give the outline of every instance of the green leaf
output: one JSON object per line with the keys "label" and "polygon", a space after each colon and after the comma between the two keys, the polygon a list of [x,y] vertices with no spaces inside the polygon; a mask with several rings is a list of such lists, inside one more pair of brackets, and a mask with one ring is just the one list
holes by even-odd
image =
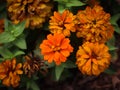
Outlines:
{"label": "green leaf", "polygon": [[7,31],[12,34],[12,35],[16,37],[22,34],[23,31],[25,27],[25,21],[22,22],[15,25],[16,24],[14,24],[10,21],[6,19],[5,20],[5,31]]}
{"label": "green leaf", "polygon": [[15,40],[15,38],[11,33],[7,32],[4,32],[0,34],[0,43],[7,43]]}
{"label": "green leaf", "polygon": [[63,65],[62,64],[60,65],[55,67],[55,72],[56,80],[58,81],[59,80],[62,73],[64,69]]}
{"label": "green leaf", "polygon": [[115,74],[115,71],[111,69],[106,69],[104,72],[108,74],[112,74],[111,75]]}
{"label": "green leaf", "polygon": [[114,51],[110,51],[110,53],[112,57],[111,62],[115,62],[118,58],[118,55],[117,50],[112,50]]}
{"label": "green leaf", "polygon": [[6,19],[5,22],[5,32],[1,33],[0,36],[0,43],[7,43],[15,40],[16,38],[17,37],[22,34],[23,31],[25,27],[25,21],[22,21],[24,22],[17,24],[19,25],[13,25],[10,21]]}
{"label": "green leaf", "polygon": [[40,90],[40,89],[37,84],[33,81],[32,81],[31,85],[31,89],[34,90]]}
{"label": "green leaf", "polygon": [[13,58],[13,54],[10,50],[6,48],[0,47],[0,55],[2,55],[4,59],[9,59]]}
{"label": "green leaf", "polygon": [[34,90],[40,90],[40,89],[37,84],[36,84],[34,80],[29,80],[28,82],[27,80],[27,84],[26,87],[27,85],[27,90],[31,89]]}
{"label": "green leaf", "polygon": [[18,50],[14,50],[13,54],[14,56],[15,57],[19,55],[21,55],[26,54],[22,51]]}
{"label": "green leaf", "polygon": [[9,30],[8,29],[8,22],[9,22],[6,18],[4,23],[5,31]]}
{"label": "green leaf", "polygon": [[116,47],[115,46],[115,37],[114,36],[108,41],[107,42],[107,46],[108,46],[110,51],[116,50],[118,48]]}
{"label": "green leaf", "polygon": [[17,39],[16,37],[16,41],[15,39],[12,43],[21,49],[26,49],[27,47],[25,39],[25,37],[26,36],[23,35],[19,36]]}
{"label": "green leaf", "polygon": [[117,25],[117,21],[120,17],[120,13],[113,15],[110,20],[111,24],[116,25]]}
{"label": "green leaf", "polygon": [[120,33],[120,27],[118,25],[114,25],[114,29],[119,35]]}
{"label": "green leaf", "polygon": [[74,0],[69,1],[71,2],[66,3],[66,7],[78,6],[82,6],[86,4],[77,0],[76,1]]}
{"label": "green leaf", "polygon": [[63,63],[64,68],[76,68],[77,67],[74,62],[67,60],[67,62]]}
{"label": "green leaf", "polygon": [[16,25],[15,26],[13,31],[12,29],[14,36],[18,37],[17,36],[21,35],[24,30],[25,26],[25,21],[24,21],[20,23]]}
{"label": "green leaf", "polygon": [[65,4],[63,4],[59,3],[58,6],[58,10],[60,13],[64,13],[63,12],[65,9]]}

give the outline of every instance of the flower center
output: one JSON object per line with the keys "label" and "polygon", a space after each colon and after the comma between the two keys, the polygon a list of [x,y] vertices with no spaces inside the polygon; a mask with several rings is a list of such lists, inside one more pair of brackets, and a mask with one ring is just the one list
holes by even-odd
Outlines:
{"label": "flower center", "polygon": [[95,25],[96,24],[96,20],[94,20],[91,22]]}
{"label": "flower center", "polygon": [[98,56],[93,52],[91,56],[92,59],[97,59]]}
{"label": "flower center", "polygon": [[52,46],[51,49],[52,47],[53,51],[59,51],[60,49],[60,47],[58,46]]}

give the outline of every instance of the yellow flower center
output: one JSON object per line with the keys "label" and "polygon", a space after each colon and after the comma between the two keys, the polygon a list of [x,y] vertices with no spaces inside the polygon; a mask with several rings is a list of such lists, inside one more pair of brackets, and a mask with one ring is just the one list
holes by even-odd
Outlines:
{"label": "yellow flower center", "polygon": [[60,47],[58,46],[52,46],[51,49],[52,47],[53,51],[59,51],[60,49]]}

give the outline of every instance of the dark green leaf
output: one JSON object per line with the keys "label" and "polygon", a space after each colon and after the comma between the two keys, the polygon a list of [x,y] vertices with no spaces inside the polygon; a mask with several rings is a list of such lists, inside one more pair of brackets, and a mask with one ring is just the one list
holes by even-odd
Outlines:
{"label": "dark green leaf", "polygon": [[33,81],[31,83],[31,89],[34,90],[40,90],[40,89],[37,84]]}
{"label": "dark green leaf", "polygon": [[56,80],[58,81],[64,69],[63,65],[62,64],[60,65],[55,67],[55,72]]}
{"label": "dark green leaf", "polygon": [[120,17],[120,13],[113,15],[110,20],[111,24],[116,25],[117,25],[117,21]]}
{"label": "dark green leaf", "polygon": [[114,36],[108,41],[107,42],[107,46],[108,46],[110,51],[116,50],[118,48],[116,47],[115,46],[115,37]]}
{"label": "dark green leaf", "polygon": [[76,68],[76,66],[74,62],[68,60],[67,62],[63,63],[64,68]]}
{"label": "dark green leaf", "polygon": [[6,48],[0,47],[0,55],[4,56],[3,57],[3,58],[8,59],[14,58],[13,57],[13,55],[11,51]]}
{"label": "dark green leaf", "polygon": [[4,32],[0,34],[0,43],[7,43],[15,40],[15,38],[11,33],[7,32]]}
{"label": "dark green leaf", "polygon": [[18,37],[17,36],[16,40],[12,41],[14,42],[12,43],[21,49],[26,49],[27,47],[25,39],[25,37],[26,36],[22,35]]}
{"label": "dark green leaf", "polygon": [[116,27],[114,24],[114,29],[119,35],[120,33],[120,28],[117,24]]}
{"label": "dark green leaf", "polygon": [[115,74],[115,71],[111,69],[106,69],[104,72],[108,74]]}

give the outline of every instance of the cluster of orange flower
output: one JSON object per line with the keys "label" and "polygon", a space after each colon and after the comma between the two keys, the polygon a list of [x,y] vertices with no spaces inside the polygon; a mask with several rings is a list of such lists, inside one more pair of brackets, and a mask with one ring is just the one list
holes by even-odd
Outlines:
{"label": "cluster of orange flower", "polygon": [[[7,11],[9,19],[15,24],[19,24],[17,23],[24,21],[22,20],[26,20],[26,28],[37,28],[42,27],[42,25],[50,16],[51,15],[52,3],[50,0],[6,0],[7,1]],[[25,61],[22,66],[22,63],[18,63],[17,65],[17,61],[16,58],[14,58],[10,60],[6,60],[0,63],[0,80],[2,80],[2,84],[9,87],[9,86],[16,87],[19,85],[20,80],[20,76],[21,74],[25,74],[29,76],[27,77],[31,77],[35,72],[40,71],[41,66],[45,65],[44,64],[42,61],[35,57],[27,56],[26,55],[24,59]],[[3,31],[4,33],[4,19],[0,19],[0,35]],[[2,2],[5,1],[5,0],[0,1]],[[1,43],[0,45],[2,45]]]}
{"label": "cluster of orange flower", "polygon": [[62,14],[58,12],[54,12],[54,14],[49,22],[49,27],[51,34],[47,36],[47,40],[44,40],[40,46],[41,52],[43,54],[44,58],[44,60],[48,60],[49,63],[53,62],[53,61],[58,65],[62,64],[60,63],[66,61],[68,56],[70,56],[70,53],[73,52],[73,47],[69,44],[70,40],[67,38],[65,37],[70,37],[71,33],[72,32],[76,32],[76,35],[78,38],[81,37],[83,38],[83,45],[78,47],[80,48],[79,49],[76,54],[76,64],[77,64],[79,69],[83,74],[92,75],[98,75],[102,72],[108,67],[110,63],[111,55],[109,54],[109,50],[105,43],[108,40],[112,37],[113,33],[114,32],[113,27],[110,22],[110,14],[106,13],[100,5],[96,5],[93,7],[88,6],[85,10],[81,10],[75,15],[71,14],[73,13],[68,10],[65,10]]}
{"label": "cluster of orange flower", "polygon": [[[111,56],[109,53],[109,48],[105,45],[106,41],[110,39],[112,36],[114,31],[112,26],[109,20],[110,20],[110,14],[106,13],[101,6],[97,5],[96,5],[92,7],[87,6],[85,10],[81,10],[75,15],[71,12],[69,10],[65,10],[62,14],[58,12],[54,12],[54,14],[50,19],[49,23],[49,27],[51,34],[48,35],[46,40],[43,40],[39,47],[41,50],[41,54],[43,54],[44,58],[44,60],[46,60],[50,63],[55,62],[56,65],[60,65],[61,63],[66,62],[67,59],[73,51],[74,48],[70,45],[70,40],[69,38],[73,31],[74,33],[75,31],[77,38],[82,37],[83,39],[83,45],[79,46],[79,50],[76,53],[76,64],[81,72],[84,74],[91,75],[98,75],[105,70],[109,66],[110,62]],[[46,17],[49,17],[51,12],[52,6],[49,2],[51,0],[7,0],[8,5],[7,5],[9,17],[13,23],[17,24],[18,23],[24,20],[26,20],[26,27],[34,28],[37,27],[41,27],[43,23],[46,19]],[[42,65],[41,62],[34,57],[33,58],[31,57],[25,56],[25,63],[17,63],[15,58],[11,60],[6,60],[1,63],[0,64],[0,80],[1,78],[3,84],[7,86],[11,86],[15,87],[19,85],[20,77],[20,75],[24,73],[30,77],[32,76],[30,75],[39,70]],[[0,33],[3,32],[4,27],[3,26],[4,21],[0,19]]]}

